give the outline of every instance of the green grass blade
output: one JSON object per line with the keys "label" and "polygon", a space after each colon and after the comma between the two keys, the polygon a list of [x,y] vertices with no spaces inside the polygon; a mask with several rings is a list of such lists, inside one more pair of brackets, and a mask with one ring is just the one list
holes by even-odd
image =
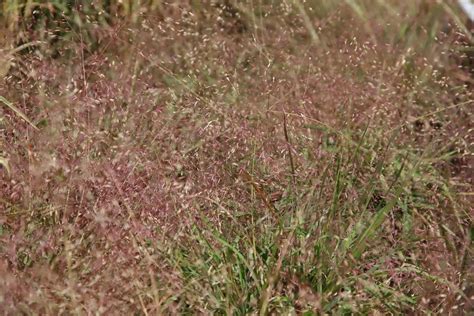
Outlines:
{"label": "green grass blade", "polygon": [[374,236],[378,229],[382,224],[387,214],[392,210],[396,203],[396,199],[392,199],[389,203],[378,211],[373,218],[369,225],[362,234],[358,240],[352,252],[354,257],[359,260],[363,252],[366,247],[366,243],[368,239]]}

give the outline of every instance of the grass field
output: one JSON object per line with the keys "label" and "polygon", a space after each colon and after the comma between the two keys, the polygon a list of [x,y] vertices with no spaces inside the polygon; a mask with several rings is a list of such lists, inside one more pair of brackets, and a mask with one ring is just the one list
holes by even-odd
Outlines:
{"label": "grass field", "polygon": [[4,0],[0,6],[0,310],[5,315],[109,314],[158,315],[164,314],[273,315],[427,314],[460,315],[474,313],[474,281],[473,238],[474,54],[469,23],[454,1],[341,0],[91,1],[52,1]]}

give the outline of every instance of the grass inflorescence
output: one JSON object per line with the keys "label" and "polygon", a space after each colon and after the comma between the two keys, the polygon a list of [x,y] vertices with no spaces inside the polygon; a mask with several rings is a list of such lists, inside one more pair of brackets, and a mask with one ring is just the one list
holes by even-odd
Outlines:
{"label": "grass inflorescence", "polygon": [[472,35],[455,2],[366,0],[284,1],[6,1],[0,6],[0,211],[0,310],[6,314],[287,314],[464,314],[473,310],[472,222]]}

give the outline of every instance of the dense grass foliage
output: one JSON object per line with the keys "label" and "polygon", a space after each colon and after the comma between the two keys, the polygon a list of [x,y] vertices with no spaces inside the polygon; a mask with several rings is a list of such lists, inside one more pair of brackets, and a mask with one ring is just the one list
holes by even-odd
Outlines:
{"label": "dense grass foliage", "polygon": [[0,305],[1,314],[308,314],[465,314],[472,311],[474,290],[472,179],[473,120],[472,33],[454,1],[325,0],[315,1],[37,1],[5,0],[0,9]]}

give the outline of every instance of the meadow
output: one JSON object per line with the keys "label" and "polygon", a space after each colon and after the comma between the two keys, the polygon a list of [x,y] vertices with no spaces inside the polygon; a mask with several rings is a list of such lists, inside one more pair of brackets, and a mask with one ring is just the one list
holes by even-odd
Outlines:
{"label": "meadow", "polygon": [[473,204],[474,58],[472,24],[454,1],[416,0],[292,0],[138,1],[6,0],[0,2],[0,313],[7,315],[109,314],[116,315],[206,314],[229,315],[346,315],[417,314],[464,315],[474,313]]}

